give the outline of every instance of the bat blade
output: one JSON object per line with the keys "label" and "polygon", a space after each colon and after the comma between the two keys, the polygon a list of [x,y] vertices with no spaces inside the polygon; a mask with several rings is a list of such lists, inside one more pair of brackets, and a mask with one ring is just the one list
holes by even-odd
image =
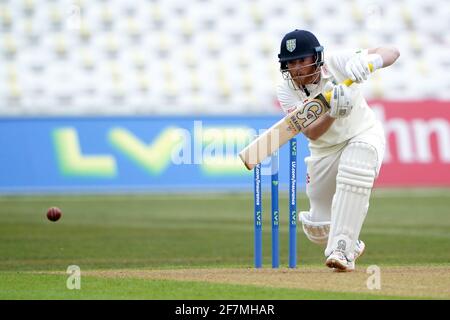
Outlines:
{"label": "bat blade", "polygon": [[326,99],[321,94],[307,102],[304,107],[297,109],[276,123],[253,141],[238,154],[248,170],[252,170],[256,166],[295,136],[315,121],[329,109]]}
{"label": "bat blade", "polygon": [[248,170],[252,170],[256,165],[260,163],[270,155],[277,150],[293,135],[291,132],[292,129],[288,123],[287,123],[284,118],[280,120],[270,128],[264,132],[255,139],[246,147],[239,153],[239,156]]}

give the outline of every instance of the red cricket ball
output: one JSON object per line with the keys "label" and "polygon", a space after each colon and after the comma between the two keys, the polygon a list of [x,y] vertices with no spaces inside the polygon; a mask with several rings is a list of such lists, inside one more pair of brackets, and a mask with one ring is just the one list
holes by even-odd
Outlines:
{"label": "red cricket ball", "polygon": [[62,214],[62,211],[57,207],[52,207],[48,209],[47,214],[47,218],[51,221],[55,222],[55,221],[59,220]]}

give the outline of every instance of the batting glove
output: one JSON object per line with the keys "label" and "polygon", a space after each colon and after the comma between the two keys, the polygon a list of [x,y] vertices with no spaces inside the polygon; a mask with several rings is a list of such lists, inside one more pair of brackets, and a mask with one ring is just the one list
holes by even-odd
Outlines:
{"label": "batting glove", "polygon": [[345,71],[348,77],[355,82],[359,83],[365,80],[367,80],[368,76],[370,73],[370,71],[367,59],[364,55],[360,54],[357,54],[351,58],[346,64],[345,67]]}
{"label": "batting glove", "polygon": [[344,118],[348,116],[352,110],[353,106],[352,101],[353,98],[352,89],[342,84],[337,84],[333,89],[330,102],[330,109],[329,113],[331,117],[336,118]]}

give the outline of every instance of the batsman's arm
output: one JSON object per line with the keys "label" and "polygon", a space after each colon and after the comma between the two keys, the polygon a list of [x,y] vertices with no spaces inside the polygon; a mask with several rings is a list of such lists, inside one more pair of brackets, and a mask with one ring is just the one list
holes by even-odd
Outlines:
{"label": "batsman's arm", "polygon": [[394,47],[382,46],[384,47],[369,48],[368,50],[368,54],[371,55],[378,55],[380,56],[382,60],[382,64],[381,68],[383,68],[387,67],[391,65],[399,58],[400,54],[399,50],[395,47]]}
{"label": "batsman's arm", "polygon": [[331,117],[328,113],[325,113],[309,126],[303,129],[303,133],[308,139],[312,140],[316,140],[326,132],[331,126],[334,122],[335,118]]}
{"label": "batsman's arm", "polygon": [[[394,47],[384,47],[368,48],[369,60],[369,68],[372,73],[375,67],[373,65],[377,59],[381,59],[377,62],[381,65],[379,68],[383,68],[387,67],[391,65],[399,58],[400,54],[399,50]],[[311,140],[316,140],[328,130],[336,119],[332,117],[327,113],[324,114],[312,124],[303,130],[304,135]],[[325,93],[324,96],[329,103],[331,97],[331,93]],[[345,80],[344,82],[348,87],[353,83],[349,80]]]}
{"label": "batsman's arm", "polygon": [[[311,140],[316,140],[326,132],[327,132],[336,119],[329,115],[329,113],[325,113],[313,123],[302,131],[307,138]],[[331,97],[331,91],[324,94],[326,100],[329,104]],[[349,86],[354,82],[349,79],[343,81],[345,85]],[[369,63],[370,72],[374,72],[374,67],[372,63]]]}
{"label": "batsman's arm", "polygon": [[[323,128],[308,131],[312,138],[318,138],[321,131],[326,131],[333,124],[326,112],[329,107],[326,104],[330,102],[332,92],[329,91],[323,94],[321,94],[311,101],[305,104],[303,109],[299,108],[290,113],[276,123],[262,134],[255,139],[238,154],[248,170],[253,169],[257,164],[262,162],[266,158],[300,132],[304,132],[313,123],[317,121],[322,121]],[[342,82],[345,86],[349,86],[354,83],[351,79],[347,79]],[[372,73],[374,69],[373,65],[369,63],[369,68]],[[321,120],[325,116],[327,117]]]}

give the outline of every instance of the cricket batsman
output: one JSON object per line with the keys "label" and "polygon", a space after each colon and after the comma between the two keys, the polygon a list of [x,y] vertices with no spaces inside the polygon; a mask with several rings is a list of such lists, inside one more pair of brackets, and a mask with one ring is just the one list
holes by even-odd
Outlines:
{"label": "cricket batsman", "polygon": [[[278,99],[285,113],[289,113],[302,106],[309,99],[331,90],[330,110],[302,131],[309,141],[310,156],[305,159],[307,170],[306,191],[310,204],[309,212],[299,212],[299,220],[308,239],[315,243],[325,245],[325,265],[337,271],[354,271],[355,261],[365,251],[365,244],[359,238],[363,223],[367,214],[372,187],[381,167],[385,146],[385,138],[382,124],[377,119],[363,96],[359,86],[370,77],[370,66],[374,71],[391,65],[399,58],[399,51],[392,47],[384,47],[350,50],[327,55],[317,39],[311,32],[303,30],[295,30],[286,34],[282,40],[278,57],[283,80],[277,88]],[[347,78],[355,82],[349,87],[340,83]]]}

